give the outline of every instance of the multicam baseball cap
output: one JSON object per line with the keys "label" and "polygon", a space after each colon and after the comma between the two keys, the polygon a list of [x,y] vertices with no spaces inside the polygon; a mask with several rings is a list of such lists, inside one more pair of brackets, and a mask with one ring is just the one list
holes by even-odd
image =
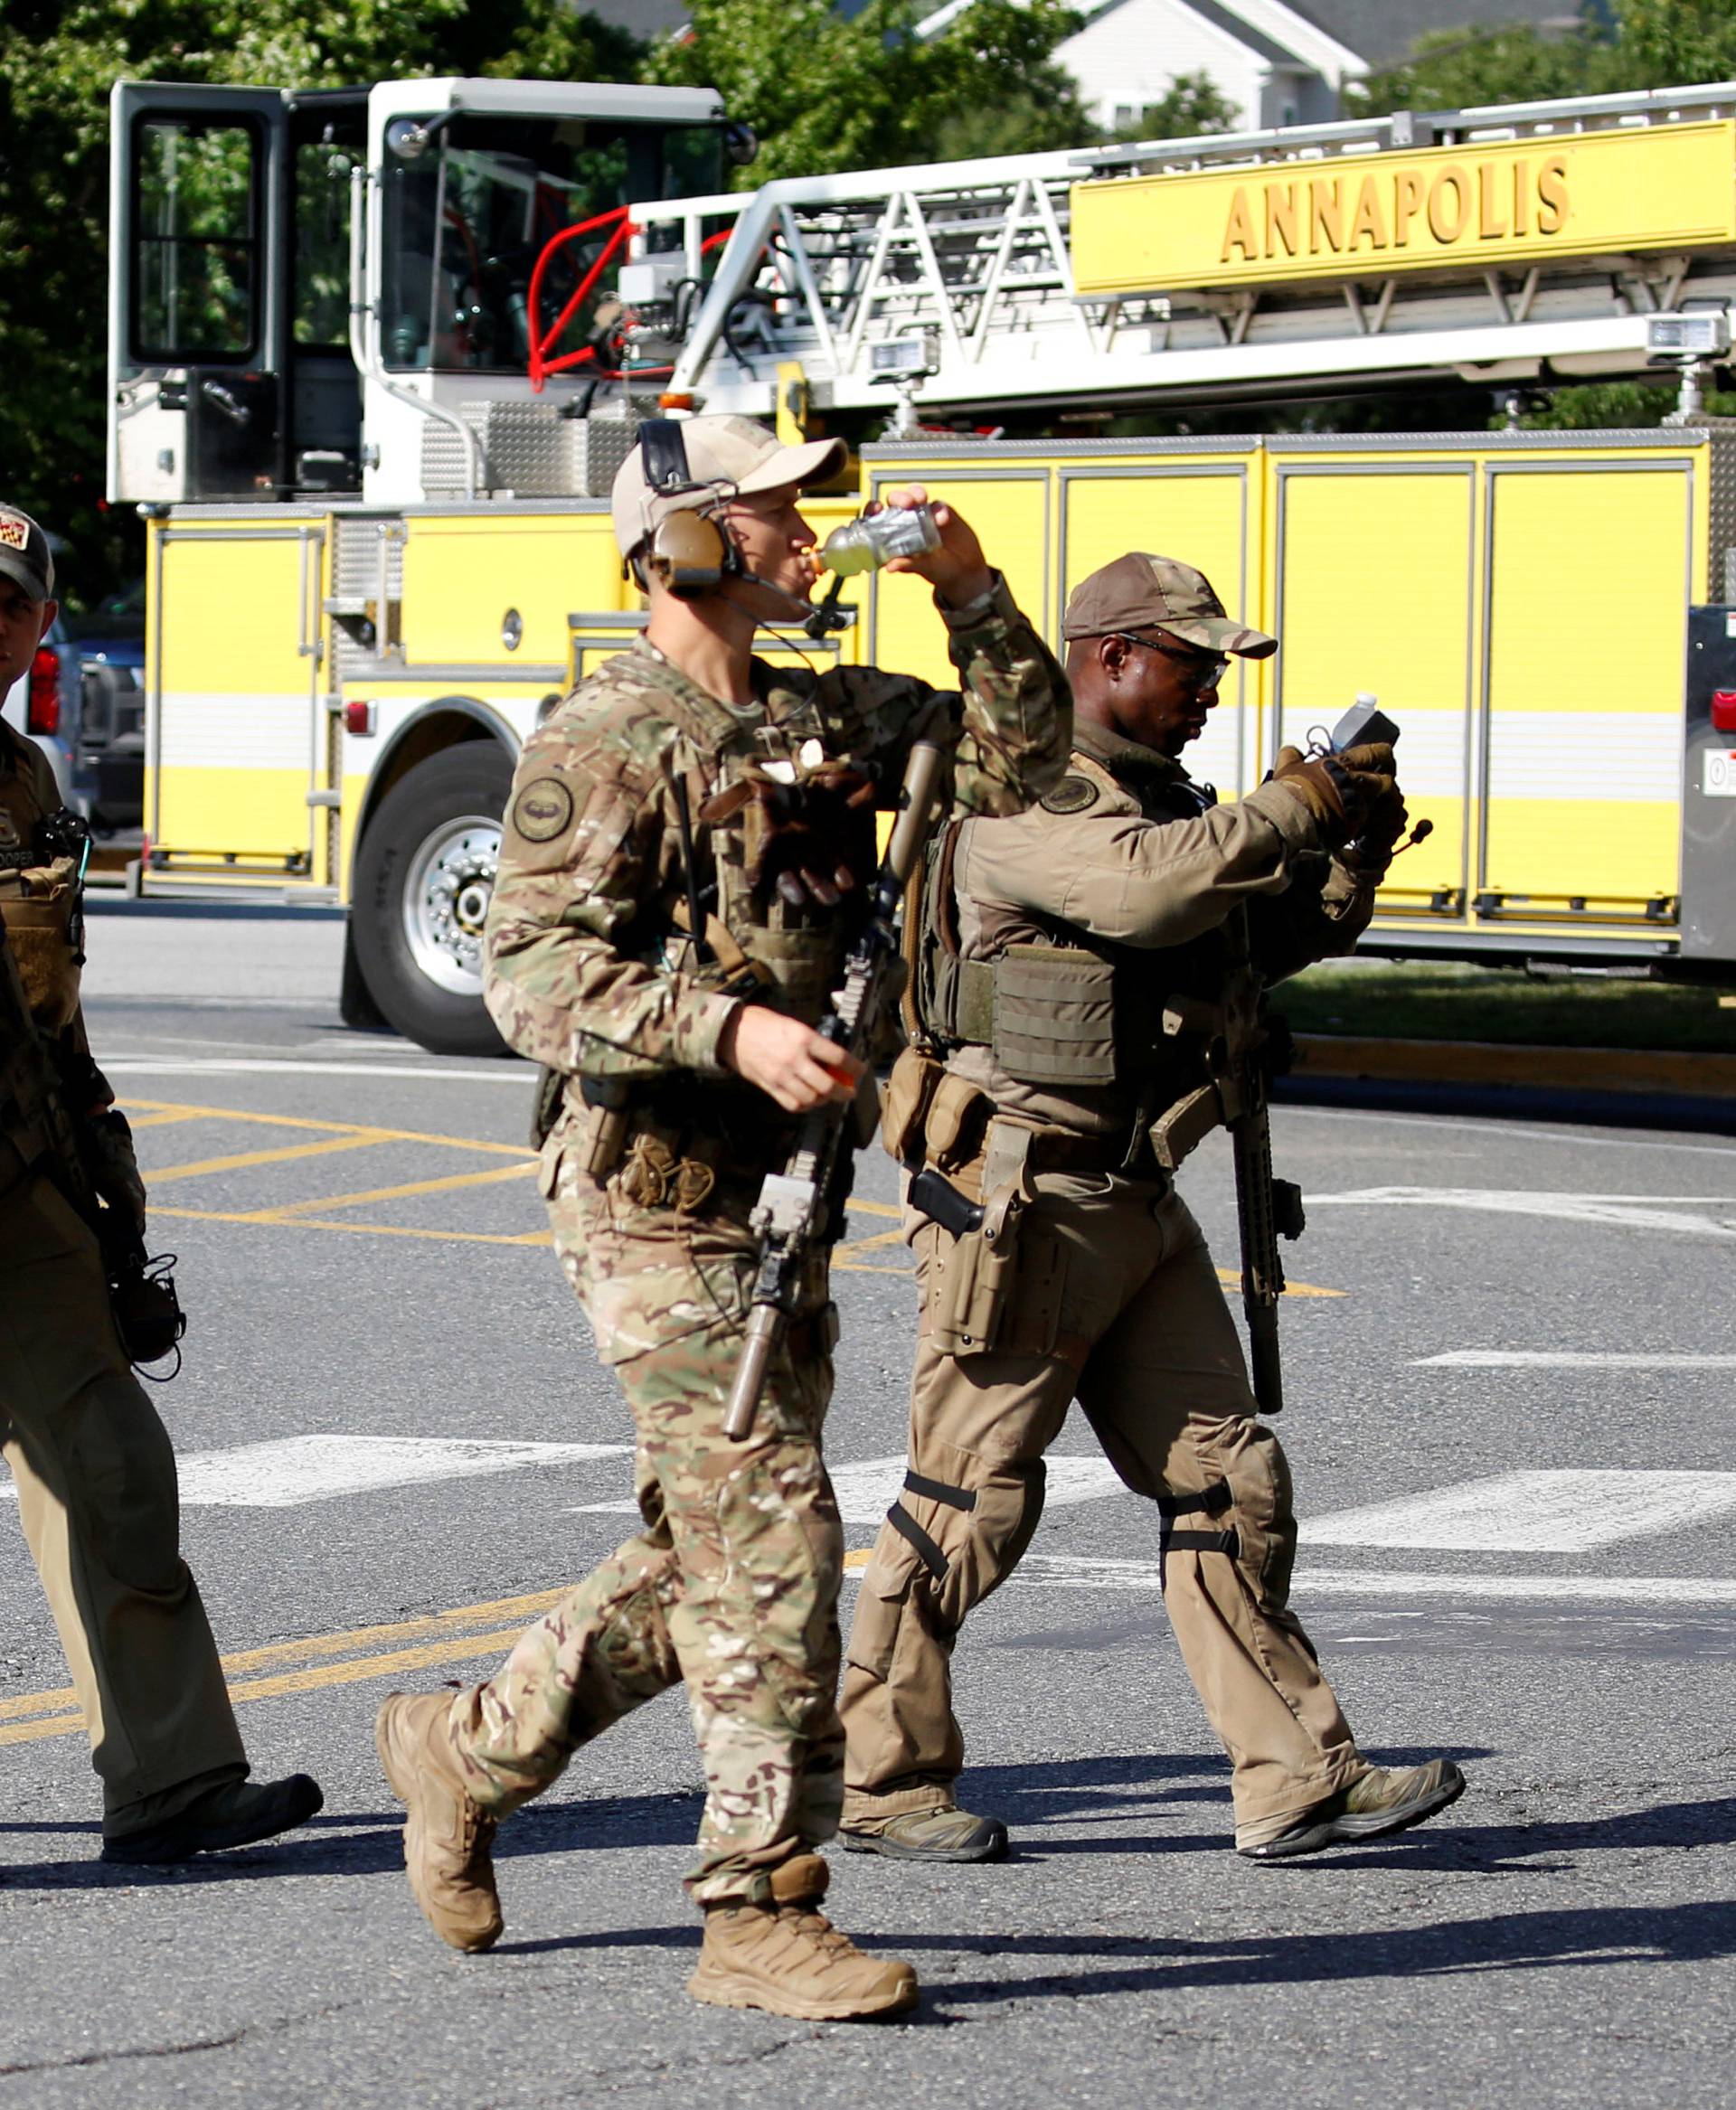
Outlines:
{"label": "multicam baseball cap", "polygon": [[1171,557],[1130,551],[1089,576],[1071,593],[1063,616],[1062,637],[1070,641],[1156,626],[1185,642],[1215,652],[1263,659],[1277,650],[1276,638],[1227,618],[1223,606],[1203,572]]}
{"label": "multicam baseball cap", "polygon": [[19,510],[0,503],[0,574],[23,587],[33,601],[42,602],[53,597],[54,569],[46,534],[35,521]]}
{"label": "multicam baseball cap", "polygon": [[636,445],[615,476],[611,491],[612,524],[622,556],[630,556],[655,525],[670,513],[703,507],[722,495],[751,495],[820,482],[841,471],[848,456],[844,441],[835,438],[787,446],[758,421],[726,414],[681,419],[681,432],[694,487],[663,495],[653,493],[646,479],[643,445]]}

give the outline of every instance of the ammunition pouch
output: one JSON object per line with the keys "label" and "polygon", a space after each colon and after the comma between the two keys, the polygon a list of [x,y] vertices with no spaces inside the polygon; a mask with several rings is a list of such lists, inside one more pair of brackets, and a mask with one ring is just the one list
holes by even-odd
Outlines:
{"label": "ammunition pouch", "polygon": [[77,862],[62,855],[42,864],[0,869],[0,915],[35,1024],[46,1035],[59,1034],[71,1024],[78,1009],[81,965],[81,893]]}

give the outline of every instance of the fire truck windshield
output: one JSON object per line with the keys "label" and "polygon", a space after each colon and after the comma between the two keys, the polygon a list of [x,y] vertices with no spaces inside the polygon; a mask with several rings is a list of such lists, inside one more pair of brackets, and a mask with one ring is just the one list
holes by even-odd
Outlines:
{"label": "fire truck windshield", "polygon": [[[550,237],[563,229],[637,200],[702,195],[722,188],[722,138],[716,127],[461,115],[439,130],[438,151],[409,161],[388,155],[384,180],[385,219],[380,351],[388,368],[524,372],[531,350],[528,297],[533,267]],[[552,313],[579,287],[610,232],[605,227],[557,250],[542,298]],[[599,304],[613,297],[606,278],[572,320],[572,342],[588,334]]]}

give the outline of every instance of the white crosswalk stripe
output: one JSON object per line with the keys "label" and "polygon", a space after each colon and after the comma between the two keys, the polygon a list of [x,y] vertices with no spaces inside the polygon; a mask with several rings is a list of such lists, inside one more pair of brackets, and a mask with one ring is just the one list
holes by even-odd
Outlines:
{"label": "white crosswalk stripe", "polygon": [[[877,1524],[901,1489],[907,1460],[901,1455],[832,1466],[831,1478],[844,1523],[855,1526]],[[1051,1455],[1047,1457],[1046,1509],[1061,1508],[1095,1501],[1127,1491],[1109,1461],[1096,1455]],[[577,1505],[576,1513],[637,1515],[637,1504],[627,1500]]]}
{"label": "white crosswalk stripe", "polygon": [[[1684,1234],[1719,1239],[1736,1239],[1736,1196],[1654,1197],[1517,1191],[1388,1186],[1307,1196],[1307,1207],[1397,1206],[1493,1212]],[[1716,1217],[1689,1214],[1688,1205],[1726,1212]],[[1681,1206],[1659,1206],[1671,1201]]]}
{"label": "white crosswalk stripe", "polygon": [[[1657,1605],[1685,1604],[1736,1606],[1736,1580],[1682,1577],[1554,1576],[1304,1568],[1295,1573],[1291,1597],[1305,1609],[1310,1597],[1349,1597],[1382,1599],[1430,1597],[1551,1603],[1609,1601]],[[1158,1560],[1107,1559],[1028,1553],[1007,1587],[1157,1592],[1161,1587]]]}
{"label": "white crosswalk stripe", "polygon": [[[389,1437],[323,1433],[184,1455],[177,1460],[182,1505],[279,1509],[369,1491],[617,1457],[631,1453],[631,1445],[412,1437]],[[7,1482],[3,1493],[15,1499],[16,1488]]]}
{"label": "white crosswalk stripe", "polygon": [[1736,1472],[1592,1470],[1516,1471],[1302,1521],[1299,1539],[1306,1545],[1575,1553],[1630,1538],[1676,1533],[1736,1511]]}
{"label": "white crosswalk stripe", "polygon": [[1414,1361],[1410,1367],[1465,1370],[1518,1369],[1705,1371],[1736,1370],[1736,1354],[1533,1350],[1457,1350]]}

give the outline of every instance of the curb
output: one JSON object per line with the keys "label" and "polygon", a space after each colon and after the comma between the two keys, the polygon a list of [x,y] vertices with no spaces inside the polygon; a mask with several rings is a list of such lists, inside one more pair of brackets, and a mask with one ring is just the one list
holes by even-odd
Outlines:
{"label": "curb", "polygon": [[1736,1055],[1500,1044],[1474,1041],[1389,1041],[1351,1036],[1297,1035],[1293,1075],[1299,1082],[1326,1079],[1463,1088],[1513,1087],[1564,1093],[1629,1094],[1696,1100],[1736,1100]]}

